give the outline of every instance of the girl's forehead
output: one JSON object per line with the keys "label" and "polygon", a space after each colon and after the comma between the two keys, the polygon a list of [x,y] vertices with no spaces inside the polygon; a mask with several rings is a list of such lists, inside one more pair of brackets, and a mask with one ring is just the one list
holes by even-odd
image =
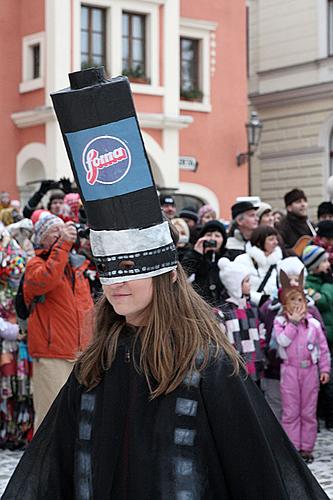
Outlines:
{"label": "girl's forehead", "polygon": [[297,274],[288,274],[288,278],[291,279],[297,280],[299,279],[299,275]]}

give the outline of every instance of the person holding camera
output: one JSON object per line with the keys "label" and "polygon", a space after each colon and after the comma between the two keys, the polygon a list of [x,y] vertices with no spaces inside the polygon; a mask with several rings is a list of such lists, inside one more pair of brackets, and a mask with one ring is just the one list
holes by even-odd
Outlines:
{"label": "person holding camera", "polygon": [[186,254],[183,259],[182,264],[194,288],[211,306],[216,307],[220,305],[225,294],[225,289],[219,277],[219,270],[217,262],[223,255],[227,239],[225,227],[219,220],[211,220],[203,226],[198,239],[193,249]]}
{"label": "person holding camera", "polygon": [[35,235],[36,255],[28,262],[24,278],[23,292],[25,303],[30,311],[28,322],[28,351],[33,360],[33,383],[34,389],[33,398],[35,413],[35,423],[34,430],[36,431],[60,389],[66,381],[72,369],[77,353],[84,350],[89,339],[87,334],[89,325],[85,323],[93,304],[88,281],[84,274],[89,264],[85,257],[70,252],[77,239],[77,230],[72,222],[64,223],[59,217],[49,214],[42,217],[35,225]]}

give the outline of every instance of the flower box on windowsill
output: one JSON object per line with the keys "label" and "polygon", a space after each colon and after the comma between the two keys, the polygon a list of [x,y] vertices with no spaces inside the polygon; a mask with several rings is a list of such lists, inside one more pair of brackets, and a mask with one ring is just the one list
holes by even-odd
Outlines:
{"label": "flower box on windowsill", "polygon": [[125,69],[122,71],[122,75],[127,77],[131,83],[142,84],[150,84],[150,79],[145,75],[143,70],[139,67],[137,68],[131,68]]}
{"label": "flower box on windowsill", "polygon": [[137,77],[126,75],[131,83],[142,84],[150,84],[150,79],[145,77]]}
{"label": "flower box on windowsill", "polygon": [[184,101],[198,102],[202,102],[203,98],[203,92],[199,90],[192,90],[190,91],[185,91],[181,92],[180,97],[181,100]]}

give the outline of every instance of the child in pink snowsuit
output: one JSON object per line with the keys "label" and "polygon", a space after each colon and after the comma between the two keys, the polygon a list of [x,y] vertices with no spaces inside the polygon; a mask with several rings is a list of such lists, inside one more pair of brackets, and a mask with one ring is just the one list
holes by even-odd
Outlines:
{"label": "child in pink snowsuit", "polygon": [[296,288],[290,288],[288,276],[286,274],[281,280],[282,284],[281,301],[284,306],[284,314],[276,317],[274,323],[274,334],[279,347],[278,352],[283,361],[281,368],[282,424],[291,441],[300,452],[306,462],[313,462],[313,457],[312,453],[316,439],[317,431],[316,411],[319,388],[319,381],[326,384],[329,380],[330,366],[330,354],[325,336],[320,324],[306,309],[306,301],[303,290],[303,284]]}

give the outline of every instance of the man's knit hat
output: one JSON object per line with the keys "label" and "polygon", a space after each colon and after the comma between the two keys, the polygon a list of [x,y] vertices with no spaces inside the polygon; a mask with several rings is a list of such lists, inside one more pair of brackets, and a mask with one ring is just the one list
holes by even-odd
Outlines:
{"label": "man's knit hat", "polygon": [[318,267],[321,262],[327,258],[327,254],[324,248],[321,247],[316,245],[309,245],[304,249],[303,253],[302,258],[305,265],[308,270],[308,271],[312,271]]}
{"label": "man's knit hat", "polygon": [[307,198],[303,190],[301,190],[296,188],[286,193],[284,197],[285,205],[286,207],[294,202],[299,200],[302,199],[307,200]]}
{"label": "man's knit hat", "polygon": [[181,218],[186,218],[191,220],[195,222],[196,224],[198,221],[198,214],[194,207],[183,207],[179,214],[180,219]]}
{"label": "man's knit hat", "polygon": [[175,200],[172,195],[168,194],[160,194],[159,198],[161,206],[166,205],[175,205]]}
{"label": "man's knit hat", "polygon": [[209,205],[210,204],[206,204],[202,206],[201,206],[198,212],[199,221],[208,213],[212,213],[216,214],[216,211],[213,206]]}
{"label": "man's knit hat", "polygon": [[247,267],[240,263],[237,263],[226,258],[222,257],[218,262],[218,266],[220,270],[219,275],[221,281],[225,287],[230,297],[233,297],[238,299],[242,297],[242,283],[245,278],[249,275],[249,271]]}
{"label": "man's knit hat", "polygon": [[272,211],[272,207],[270,204],[263,202],[262,203],[261,202],[257,211],[257,216],[259,220],[260,221],[263,215],[267,213]]}
{"label": "man's knit hat", "polygon": [[323,215],[333,215],[333,203],[330,201],[325,201],[320,204],[319,205],[317,209],[317,215],[318,219]]}
{"label": "man's knit hat", "polygon": [[333,238],[333,220],[324,220],[320,222],[319,222],[317,226],[317,235],[320,237]]}
{"label": "man's knit hat", "polygon": [[199,234],[199,238],[200,238],[206,235],[206,233],[215,231],[220,232],[223,238],[223,243],[226,244],[227,238],[227,233],[224,225],[221,221],[217,220],[210,220],[203,226]]}
{"label": "man's knit hat", "polygon": [[46,235],[49,230],[55,225],[64,225],[64,223],[62,219],[52,214],[47,214],[40,218],[36,224],[34,230],[35,230],[34,241],[36,247],[40,247],[43,239]]}

